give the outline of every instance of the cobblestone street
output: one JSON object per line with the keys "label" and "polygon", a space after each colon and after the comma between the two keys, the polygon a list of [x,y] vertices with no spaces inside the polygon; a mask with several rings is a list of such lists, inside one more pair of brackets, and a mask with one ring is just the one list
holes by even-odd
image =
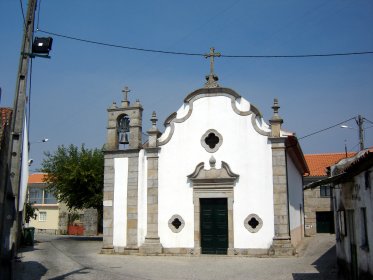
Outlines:
{"label": "cobblestone street", "polygon": [[39,279],[51,279],[55,280],[70,279],[162,279],[275,279],[326,279],[331,280],[338,279],[337,275],[335,255],[335,235],[321,234],[311,238],[306,238],[304,244],[299,250],[298,256],[287,258],[273,258],[235,257],[204,255],[200,257],[188,256],[163,256],[153,257],[114,255],[105,255],[99,254],[102,242],[100,238],[92,238],[60,236],[37,235],[34,247],[23,247],[23,252],[19,254],[20,260],[15,266],[16,279],[22,280]]}

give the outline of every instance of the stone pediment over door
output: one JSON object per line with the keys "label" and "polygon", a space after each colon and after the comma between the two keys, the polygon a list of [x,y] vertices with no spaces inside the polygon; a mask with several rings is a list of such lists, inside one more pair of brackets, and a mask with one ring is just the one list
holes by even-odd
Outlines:
{"label": "stone pediment over door", "polygon": [[232,172],[228,164],[222,161],[220,170],[215,168],[215,161],[214,157],[211,157],[210,162],[210,169],[208,170],[204,168],[204,163],[202,162],[197,165],[193,173],[187,176],[192,183],[193,189],[194,219],[194,254],[198,256],[201,252],[201,223],[200,219],[201,211],[201,199],[208,198],[225,198],[227,202],[227,215],[228,237],[228,242],[227,255],[234,255],[234,243],[233,220],[233,214],[234,184],[239,177],[240,176]]}
{"label": "stone pediment over door", "polygon": [[194,187],[198,186],[200,187],[202,186],[206,188],[210,187],[211,188],[216,188],[220,186],[225,188],[228,187],[233,187],[235,182],[240,176],[231,171],[230,167],[226,162],[222,161],[220,170],[215,168],[215,161],[214,159],[210,161],[211,168],[207,171],[204,167],[204,163],[202,162],[197,165],[193,173],[187,176],[191,181]]}

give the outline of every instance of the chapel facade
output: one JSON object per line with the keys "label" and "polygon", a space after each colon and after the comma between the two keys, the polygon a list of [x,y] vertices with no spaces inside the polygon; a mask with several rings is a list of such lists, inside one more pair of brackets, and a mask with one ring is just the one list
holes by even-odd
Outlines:
{"label": "chapel facade", "polygon": [[302,177],[308,170],[302,151],[294,134],[281,129],[283,121],[278,113],[279,107],[277,99],[274,100],[272,117],[267,125],[259,110],[235,91],[218,85],[212,69],[205,86],[187,95],[181,107],[164,121],[165,129],[163,134],[157,129],[157,114],[153,113],[147,141],[142,144],[142,106],[138,100],[132,106],[127,98],[128,89],[120,106],[113,104],[108,110],[107,141],[105,147],[105,154],[103,242],[102,253],[140,254],[145,255],[173,254],[282,255],[292,255],[303,236],[303,204]]}

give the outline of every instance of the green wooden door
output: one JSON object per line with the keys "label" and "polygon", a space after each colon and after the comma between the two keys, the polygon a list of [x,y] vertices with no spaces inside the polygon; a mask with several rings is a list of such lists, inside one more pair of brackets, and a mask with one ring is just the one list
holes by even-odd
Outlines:
{"label": "green wooden door", "polygon": [[200,219],[201,241],[202,254],[227,254],[228,242],[228,226],[227,203],[227,198],[200,198]]}
{"label": "green wooden door", "polygon": [[333,212],[331,211],[327,211],[323,212],[316,212],[316,232],[319,233],[334,233],[334,219]]}

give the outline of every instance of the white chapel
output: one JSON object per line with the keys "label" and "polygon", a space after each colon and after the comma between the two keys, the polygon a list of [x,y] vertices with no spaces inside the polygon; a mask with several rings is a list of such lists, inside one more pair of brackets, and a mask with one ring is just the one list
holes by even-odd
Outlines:
{"label": "white chapel", "polygon": [[258,109],[234,90],[220,86],[213,70],[214,51],[210,52],[211,70],[204,87],[196,90],[186,96],[180,108],[166,119],[164,133],[158,131],[156,113],[151,117],[151,128],[147,130],[148,140],[142,143],[142,107],[139,101],[130,104],[127,94],[129,89],[124,90],[124,99],[118,107],[115,103],[108,109],[107,141],[105,145],[105,154],[103,238],[103,253],[158,255],[162,254],[177,255],[221,254],[232,255],[292,255],[303,236],[303,206],[302,175],[309,171],[295,134],[281,130],[283,121],[279,115],[278,100],[274,99],[273,114],[267,125]]}

